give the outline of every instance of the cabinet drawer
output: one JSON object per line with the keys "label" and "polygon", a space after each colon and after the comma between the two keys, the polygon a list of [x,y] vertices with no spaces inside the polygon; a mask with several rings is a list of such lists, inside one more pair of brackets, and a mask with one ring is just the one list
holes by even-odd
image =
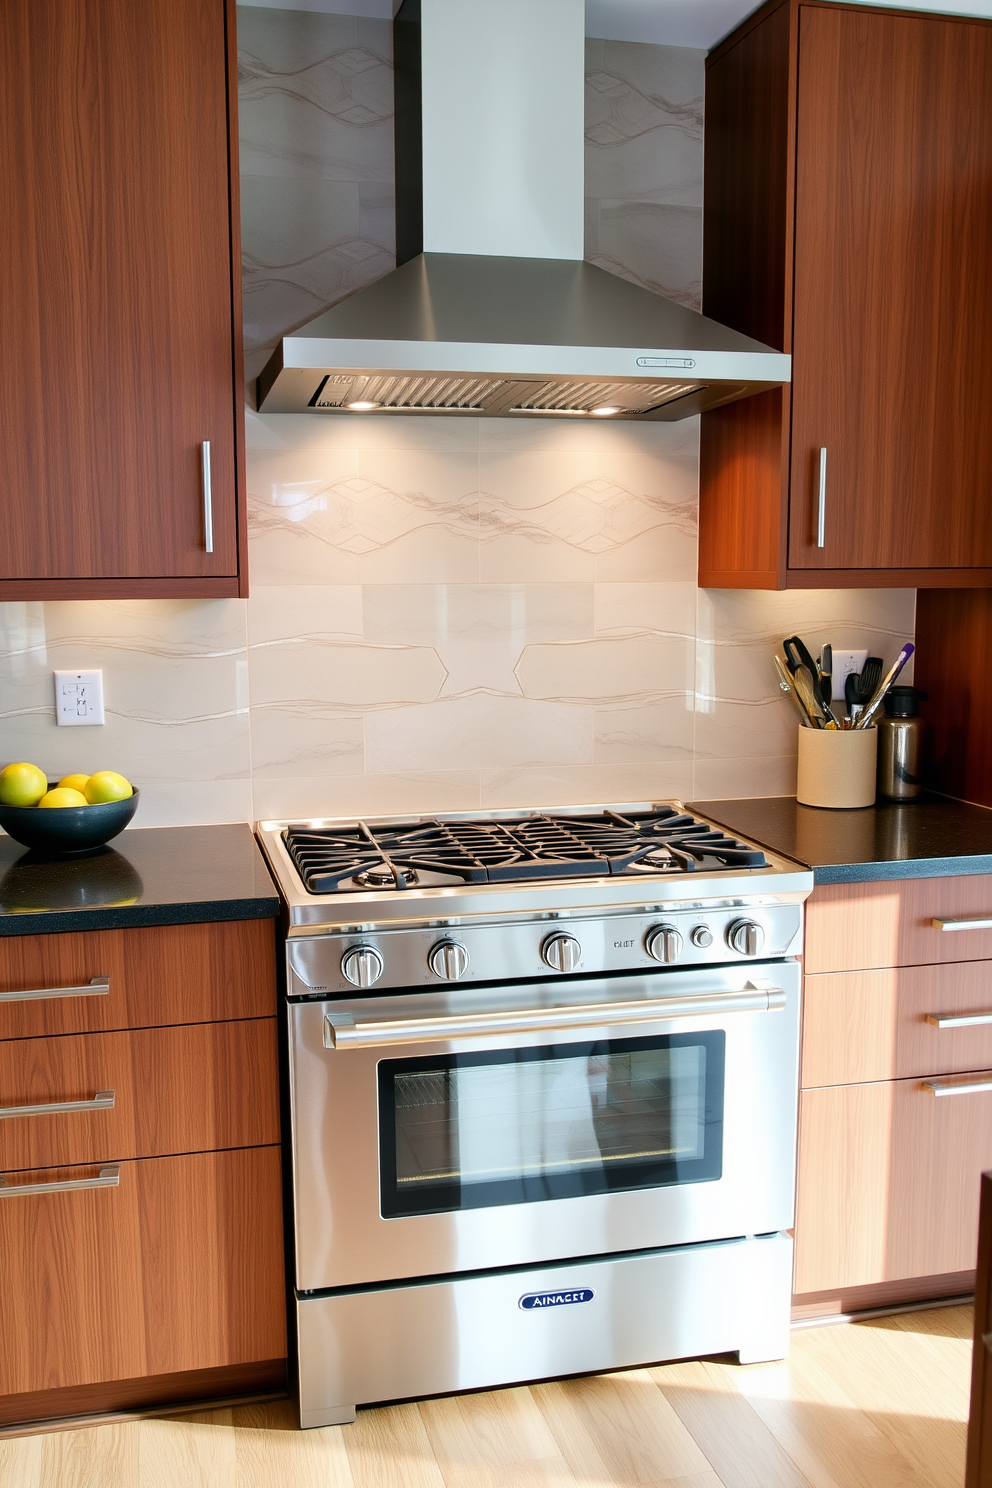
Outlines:
{"label": "cabinet drawer", "polygon": [[[976,1067],[992,1067],[992,961],[806,976],[804,983],[802,1082],[803,1088],[967,1071]],[[987,1015],[988,1023],[937,1026],[928,1019]]]}
{"label": "cabinet drawer", "polygon": [[[978,960],[992,957],[992,877],[985,875],[827,886],[816,888],[807,902],[804,953],[805,971],[815,973]],[[985,929],[943,931],[931,923],[934,918],[953,921],[986,919],[989,923]]]}
{"label": "cabinet drawer", "polygon": [[[966,1271],[975,1268],[980,1173],[992,1166],[992,1091],[936,1097],[922,1080],[913,1079],[807,1090],[800,1097],[800,1113],[795,1292],[802,1293],[857,1287],[888,1281]],[[992,1083],[992,1073],[973,1077]]]}
{"label": "cabinet drawer", "polygon": [[[0,938],[0,1039],[276,1015],[275,923],[269,919]],[[109,981],[109,989],[89,986],[95,977]]]}
{"label": "cabinet drawer", "polygon": [[[63,1164],[95,1163],[279,1142],[276,1024],[274,1018],[0,1043],[0,1171]],[[10,1110],[67,1103],[83,1108],[9,1116]]]}
{"label": "cabinet drawer", "polygon": [[0,1317],[0,1420],[17,1419],[16,1404],[1,1398],[30,1392],[286,1357],[286,1334],[279,1148],[269,1147],[120,1163],[116,1186],[22,1193],[19,1187],[97,1179],[97,1168],[81,1167],[26,1172],[0,1191],[0,1247],[6,1279]]}

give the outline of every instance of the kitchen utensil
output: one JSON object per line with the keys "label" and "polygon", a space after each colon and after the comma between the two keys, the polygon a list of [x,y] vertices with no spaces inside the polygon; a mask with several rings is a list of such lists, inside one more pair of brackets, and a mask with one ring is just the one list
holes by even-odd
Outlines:
{"label": "kitchen utensil", "polygon": [[822,728],[826,722],[819,700],[813,675],[805,665],[798,665],[794,675],[794,684],[800,701],[814,727]]}
{"label": "kitchen utensil", "polygon": [[74,807],[53,808],[0,806],[0,826],[12,837],[26,847],[60,855],[84,852],[103,845],[122,831],[133,817],[138,805],[139,791],[135,788],[131,797],[119,801]]}
{"label": "kitchen utensil", "polygon": [[833,686],[833,673],[832,646],[826,642],[821,649],[820,672],[820,694],[823,705],[829,711],[832,700]]}
{"label": "kitchen utensil", "polygon": [[796,691],[792,677],[781,658],[776,654],[773,658],[779,679],[779,686],[781,691],[788,694],[799,715],[802,725],[808,728],[814,726],[805,709]]}
{"label": "kitchen utensil", "polygon": [[799,636],[793,636],[783,640],[783,647],[790,670],[794,675],[798,667],[805,666],[809,671],[814,683],[818,683],[819,669],[805,645]]}
{"label": "kitchen utensil", "polygon": [[863,714],[859,716],[856,727],[863,730],[869,726],[881,706],[883,698],[915,650],[914,643],[905,643],[889,672],[876,689]]}

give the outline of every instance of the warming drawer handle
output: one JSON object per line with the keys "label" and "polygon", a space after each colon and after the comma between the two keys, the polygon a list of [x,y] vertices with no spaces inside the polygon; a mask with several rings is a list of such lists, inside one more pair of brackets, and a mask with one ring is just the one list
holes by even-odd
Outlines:
{"label": "warming drawer handle", "polygon": [[115,1103],[115,1090],[101,1090],[91,1099],[7,1107],[0,1107],[0,1120],[7,1119],[81,1112],[89,1112],[114,1109]]}
{"label": "warming drawer handle", "polygon": [[76,986],[41,988],[0,992],[0,1002],[6,1002],[101,995],[108,995],[110,991],[110,978],[105,976],[92,977],[89,983]]}
{"label": "warming drawer handle", "polygon": [[933,1080],[924,1082],[925,1086],[930,1089],[935,1097],[992,1092],[992,1077],[979,1080],[974,1080],[961,1082]]}
{"label": "warming drawer handle", "polygon": [[986,1024],[992,1024],[992,1012],[962,1015],[943,1015],[931,1014],[926,1016],[926,1022],[940,1029],[965,1027]]}
{"label": "warming drawer handle", "polygon": [[323,1034],[324,1046],[330,1049],[365,1048],[496,1035],[579,1029],[591,1026],[649,1022],[736,1012],[762,1012],[780,1010],[786,1006],[786,991],[768,984],[749,983],[744,990],[625,1002],[593,1004],[558,1008],[442,1015],[434,1018],[355,1023],[350,1014],[325,1014]]}
{"label": "warming drawer handle", "polygon": [[9,1184],[5,1175],[0,1175],[0,1198],[86,1190],[91,1189],[120,1186],[119,1165],[102,1166],[97,1177],[85,1179],[60,1180],[44,1183],[22,1184]]}
{"label": "warming drawer handle", "polygon": [[953,919],[931,918],[931,926],[945,932],[975,930],[992,929],[992,918],[986,917],[969,919]]}

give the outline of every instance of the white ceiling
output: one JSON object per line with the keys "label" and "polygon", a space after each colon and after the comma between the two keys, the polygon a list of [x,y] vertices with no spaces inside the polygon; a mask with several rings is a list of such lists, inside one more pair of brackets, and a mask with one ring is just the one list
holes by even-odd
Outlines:
{"label": "white ceiling", "polygon": [[[743,18],[757,8],[756,0],[586,0],[586,34],[597,38],[649,42],[662,45],[709,48],[730,32]],[[390,19],[399,5],[399,0],[239,0],[239,3],[268,8],[320,12]],[[909,0],[911,8],[933,12],[992,17],[992,0],[930,0],[914,4]],[[862,0],[863,3],[906,9],[907,0]]]}

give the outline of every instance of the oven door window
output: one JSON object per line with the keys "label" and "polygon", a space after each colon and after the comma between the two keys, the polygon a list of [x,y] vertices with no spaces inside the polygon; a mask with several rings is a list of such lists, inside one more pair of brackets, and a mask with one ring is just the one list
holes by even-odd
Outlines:
{"label": "oven door window", "polygon": [[716,1031],[423,1058],[384,1060],[378,1066],[381,1213],[388,1218],[530,1202],[713,1180],[721,1177],[725,1035]]}

